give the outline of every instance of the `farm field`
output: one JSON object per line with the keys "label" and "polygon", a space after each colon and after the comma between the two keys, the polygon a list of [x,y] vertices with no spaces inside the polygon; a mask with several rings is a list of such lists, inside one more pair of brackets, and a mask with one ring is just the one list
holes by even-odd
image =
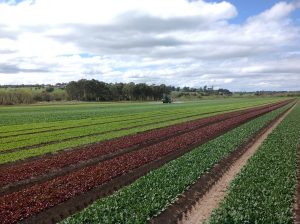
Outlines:
{"label": "farm field", "polygon": [[224,112],[236,110],[278,101],[278,99],[270,98],[265,98],[257,100],[250,99],[246,101],[240,99],[208,101],[193,103],[165,105],[144,103],[140,104],[133,103],[129,104],[80,104],[76,105],[32,106],[12,107],[2,107],[0,113],[2,126],[0,133],[0,164],[36,156],[86,144],[93,143],[157,128],[168,126],[174,124],[205,117]]}
{"label": "farm field", "polygon": [[[285,161],[272,164],[275,170],[288,170],[284,175],[289,181],[288,188],[277,190],[283,192],[284,202],[283,211],[291,210],[292,203],[291,199],[295,191],[296,179],[297,146],[299,138],[299,105],[295,99],[281,98],[250,98],[244,99],[205,100],[196,102],[165,105],[150,103],[117,103],[28,106],[4,107],[0,108],[1,121],[0,140],[0,219],[5,223],[16,223],[22,221],[29,223],[55,222],[70,223],[162,223],[176,199],[205,175],[211,173],[215,166],[225,162],[233,155],[241,155],[247,149],[243,147],[283,115],[287,116],[266,141],[288,150],[282,152],[280,147],[274,154],[269,150],[269,157],[276,161],[284,154]],[[260,152],[273,147],[266,142],[241,173],[242,177],[248,168],[253,178],[259,171],[249,168]],[[292,213],[282,212],[282,219],[272,217],[277,220],[292,220]],[[290,134],[280,138],[283,144],[274,143],[274,139],[278,139],[287,128]],[[227,216],[217,210],[212,221]],[[210,184],[206,184],[204,189],[209,189],[218,179],[213,179]],[[230,187],[228,199],[233,192],[240,191]],[[228,198],[219,209],[225,210]],[[169,220],[177,220],[179,216],[174,214]],[[245,178],[239,182],[249,187]],[[234,219],[240,221],[238,214]],[[266,194],[275,194],[276,190]],[[270,163],[262,160],[262,164]],[[250,221],[255,219],[250,216]],[[290,147],[295,151],[289,151]]]}
{"label": "farm field", "polygon": [[232,183],[227,196],[219,208],[214,213],[209,223],[245,223],[249,222],[266,223],[293,223],[294,218],[299,219],[299,209],[297,209],[297,213],[293,215],[294,205],[294,200],[296,187],[299,156],[300,112],[299,103],[297,106],[266,139],[253,157],[249,161]]}

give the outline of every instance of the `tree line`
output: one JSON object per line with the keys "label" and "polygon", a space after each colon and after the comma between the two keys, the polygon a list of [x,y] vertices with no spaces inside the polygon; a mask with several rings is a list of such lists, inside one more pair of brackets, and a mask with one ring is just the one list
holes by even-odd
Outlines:
{"label": "tree line", "polygon": [[161,100],[163,94],[168,94],[172,91],[175,90],[175,86],[167,86],[163,84],[159,85],[149,85],[142,83],[136,84],[132,82],[128,83],[107,83],[92,79],[93,80],[89,80],[82,79],[78,81],[73,81],[67,84],[66,89],[67,94],[70,100],[89,101],[122,101],[126,100],[131,101],[152,101]]}
{"label": "tree line", "polygon": [[84,101],[157,101],[162,99],[164,95],[168,95],[174,91],[176,97],[181,97],[187,94],[200,94],[204,96],[211,95],[231,95],[232,93],[226,89],[221,89],[215,90],[211,87],[206,86],[198,88],[168,86],[164,84],[158,85],[150,85],[143,83],[107,83],[93,79],[91,80],[82,79],[77,81],[72,81],[68,83],[58,83],[54,85],[12,85],[0,86],[0,105],[23,104],[27,104],[45,101],[65,101],[69,100]]}
{"label": "tree line", "polygon": [[26,88],[26,89],[19,88],[11,89],[0,88],[0,105],[4,105],[25,104],[31,104],[37,102],[41,102],[46,101],[44,102],[57,101],[64,101],[68,99],[67,95],[65,91],[66,90],[56,91],[49,91],[48,88],[44,88],[43,90],[39,91]]}

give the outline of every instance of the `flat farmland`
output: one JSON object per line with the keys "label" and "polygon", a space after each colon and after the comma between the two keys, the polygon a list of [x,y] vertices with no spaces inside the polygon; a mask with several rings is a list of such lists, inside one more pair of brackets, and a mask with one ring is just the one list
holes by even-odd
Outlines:
{"label": "flat farmland", "polygon": [[[190,211],[194,204],[190,205],[180,197],[198,190],[193,190],[200,180],[203,192],[194,198],[195,203],[212,188],[235,161],[246,153],[249,145],[254,144],[264,132],[273,127],[276,132],[270,141],[280,135],[283,129],[290,125],[291,135],[283,139],[282,147],[287,148],[288,143],[294,141],[292,147],[297,147],[299,131],[297,124],[299,105],[296,99],[280,98],[233,98],[231,99],[205,100],[196,102],[174,103],[165,105],[158,103],[89,103],[23,106],[9,106],[0,108],[1,123],[0,138],[0,220],[4,223],[58,223],[148,223],[183,222],[182,216]],[[243,191],[229,188],[229,196],[212,217],[212,222],[220,223],[219,220],[227,220],[227,216],[222,213],[230,202],[231,195]],[[296,188],[296,174],[290,174],[289,190],[286,194],[291,197]],[[292,173],[296,170],[295,161],[286,157],[286,163]],[[249,165],[241,174],[249,172],[249,177],[257,172]],[[284,209],[292,209],[293,203],[285,199]],[[234,214],[231,220],[244,221],[239,215]],[[293,213],[285,213],[284,220],[290,220]],[[244,179],[233,180],[234,183],[247,183]],[[290,156],[297,156],[297,150],[294,149]]]}
{"label": "flat farmland", "polygon": [[123,136],[187,121],[205,117],[220,113],[257,106],[277,101],[271,98],[258,100],[257,99],[245,100],[243,99],[207,101],[199,103],[193,103],[175,104],[169,105],[136,103],[126,104],[97,104],[93,103],[89,104],[38,106],[6,107],[2,107],[0,113],[1,118],[0,145],[1,164],[70,148]]}

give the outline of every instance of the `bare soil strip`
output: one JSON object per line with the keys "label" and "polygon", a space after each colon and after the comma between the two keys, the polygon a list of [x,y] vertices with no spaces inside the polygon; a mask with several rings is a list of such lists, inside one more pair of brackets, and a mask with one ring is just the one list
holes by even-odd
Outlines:
{"label": "bare soil strip", "polygon": [[[145,142],[141,144],[130,146],[132,147],[122,149],[113,153],[95,158],[77,163],[70,166],[65,167],[62,169],[56,169],[50,172],[46,172],[45,174],[16,182],[2,187],[0,189],[0,196],[14,192],[30,186],[50,180],[56,177],[64,175],[68,173],[76,171],[85,167],[94,165],[106,160],[108,160],[132,151],[141,149],[148,146],[153,145],[166,140],[170,138],[178,136],[212,124],[220,122],[220,120],[215,120],[217,121],[207,123],[202,125],[198,125],[194,127],[189,128],[189,129],[174,133],[170,135],[166,136],[162,136],[152,140]],[[246,113],[242,113],[234,116],[230,116],[222,121],[235,117],[238,117],[243,115]]]}
{"label": "bare soil strip", "polygon": [[226,158],[224,159],[218,164],[207,174],[203,176],[188,190],[181,195],[175,203],[170,206],[158,216],[153,218],[150,222],[153,223],[162,223],[166,224],[170,223],[191,224],[202,223],[210,217],[213,210],[217,208],[226,195],[226,191],[230,183],[240,171],[247,162],[255,153],[262,143],[267,137],[279,124],[288,114],[294,107],[293,106],[263,128],[257,135],[250,139]]}

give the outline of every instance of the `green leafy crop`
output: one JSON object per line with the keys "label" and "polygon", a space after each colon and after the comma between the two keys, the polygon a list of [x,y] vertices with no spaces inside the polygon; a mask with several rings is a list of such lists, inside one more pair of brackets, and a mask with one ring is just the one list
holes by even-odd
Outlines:
{"label": "green leafy crop", "polygon": [[260,130],[266,124],[272,120],[287,108],[287,106],[281,108],[248,122],[217,138],[197,148],[181,157],[166,164],[160,168],[151,172],[147,175],[142,177],[129,186],[123,188],[111,196],[98,200],[86,209],[61,222],[65,224],[78,223],[144,223],[153,216],[159,213],[171,203],[176,200],[177,196],[187,189],[202,175],[210,170],[215,164],[228,155],[240,145]]}
{"label": "green leafy crop", "polygon": [[[9,125],[1,128],[0,133],[0,149],[1,155],[0,160],[0,164],[6,163],[18,160],[58,151],[64,149],[102,141],[114,138],[132,134],[157,128],[164,127],[186,121],[193,120],[226,112],[268,103],[272,100],[263,99],[255,101],[250,100],[242,102],[238,100],[227,101],[228,104],[217,102],[208,102],[191,104],[187,103],[179,106],[172,104],[171,107],[161,108],[162,104],[158,107],[163,110],[154,111],[146,105],[140,105],[141,108],[135,111],[137,104],[118,106],[122,109],[119,115],[114,114],[116,106],[111,106],[111,115],[107,116],[104,112],[101,115],[101,110],[109,111],[108,108],[103,107],[94,118],[90,113],[96,112],[96,105],[88,106],[85,112],[82,106],[77,105],[74,114],[80,118],[79,114],[82,113],[81,119],[75,120],[70,120],[69,117],[62,117],[65,115],[59,114],[60,118],[65,120],[49,122],[43,122],[28,124]],[[37,116],[37,121],[43,121],[38,118],[42,116],[41,113],[48,113],[50,109],[33,109],[25,107],[28,110],[33,110]],[[60,106],[58,111],[65,112]],[[84,118],[88,114],[93,117]],[[70,114],[72,118],[72,112],[66,109]],[[98,121],[99,125],[95,125]],[[119,130],[123,128],[127,130]]]}
{"label": "green leafy crop", "polygon": [[297,160],[299,148],[300,126],[300,103],[293,110],[266,139],[253,157],[249,160],[247,164],[231,184],[229,193],[219,208],[214,213],[211,218],[210,223],[214,224],[221,223],[280,223],[284,224],[293,223],[292,214],[293,199],[295,190],[296,180]]}

